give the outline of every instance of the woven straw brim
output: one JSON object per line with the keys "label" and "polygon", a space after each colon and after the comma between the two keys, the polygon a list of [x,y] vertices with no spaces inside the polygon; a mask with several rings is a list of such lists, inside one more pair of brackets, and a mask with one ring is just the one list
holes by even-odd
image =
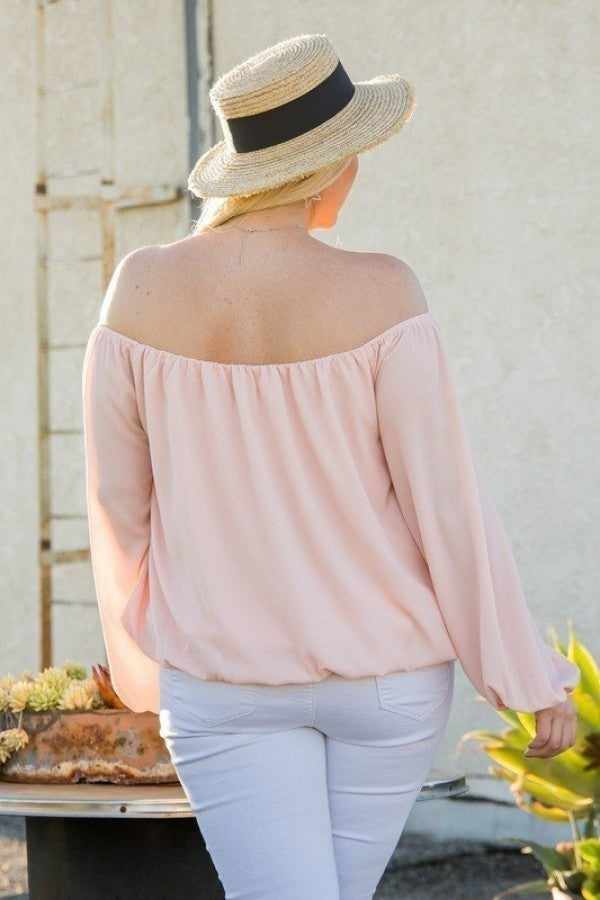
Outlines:
{"label": "woven straw brim", "polygon": [[355,92],[348,104],[338,113],[309,132],[292,139],[262,150],[240,153],[228,149],[225,141],[218,142],[198,159],[188,178],[188,189],[197,197],[222,197],[236,195],[251,195],[302,177],[345,157],[363,152],[380,144],[397,131],[409,120],[416,107],[415,94],[412,84],[397,74],[378,76],[368,81],[355,82]]}

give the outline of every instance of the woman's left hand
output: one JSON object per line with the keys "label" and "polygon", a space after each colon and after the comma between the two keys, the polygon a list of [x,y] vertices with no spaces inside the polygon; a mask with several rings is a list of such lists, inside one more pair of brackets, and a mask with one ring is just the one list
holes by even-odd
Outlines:
{"label": "woman's left hand", "polygon": [[550,758],[558,755],[574,745],[576,739],[577,719],[577,713],[570,696],[565,701],[550,707],[535,712],[536,722],[536,736],[530,743],[524,753],[524,757],[533,757]]}

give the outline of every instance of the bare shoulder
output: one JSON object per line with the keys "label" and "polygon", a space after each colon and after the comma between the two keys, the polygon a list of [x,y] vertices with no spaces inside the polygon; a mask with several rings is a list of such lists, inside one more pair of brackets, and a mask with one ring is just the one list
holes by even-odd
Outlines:
{"label": "bare shoulder", "polygon": [[99,318],[99,322],[133,337],[137,335],[137,323],[144,320],[156,296],[157,277],[163,268],[164,248],[160,245],[147,245],[129,252],[116,265],[105,293]]}
{"label": "bare shoulder", "polygon": [[389,325],[429,311],[427,300],[419,280],[413,268],[405,261],[390,254],[380,253],[366,253],[364,262],[369,276],[370,293],[379,306],[382,318],[389,319]]}

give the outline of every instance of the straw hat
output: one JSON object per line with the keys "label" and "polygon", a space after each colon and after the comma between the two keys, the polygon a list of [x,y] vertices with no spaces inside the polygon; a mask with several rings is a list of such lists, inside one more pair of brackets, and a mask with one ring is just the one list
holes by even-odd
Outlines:
{"label": "straw hat", "polygon": [[224,197],[232,195],[249,195],[302,178],[322,167],[380,144],[408,121],[416,106],[413,86],[398,74],[380,75],[368,81],[352,82],[325,34],[304,34],[280,42],[247,59],[221,76],[209,91],[210,101],[220,121],[224,138],[198,158],[188,178],[188,189],[197,197]]}

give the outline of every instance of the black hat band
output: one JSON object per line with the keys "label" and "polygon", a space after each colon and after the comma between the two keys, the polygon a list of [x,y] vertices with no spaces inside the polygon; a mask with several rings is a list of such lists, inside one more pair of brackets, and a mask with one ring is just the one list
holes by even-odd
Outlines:
{"label": "black hat band", "polygon": [[326,79],[306,93],[278,107],[255,114],[226,120],[236,152],[249,152],[264,149],[296,137],[316,127],[331,118],[348,104],[355,92],[355,86],[339,61],[337,66]]}

